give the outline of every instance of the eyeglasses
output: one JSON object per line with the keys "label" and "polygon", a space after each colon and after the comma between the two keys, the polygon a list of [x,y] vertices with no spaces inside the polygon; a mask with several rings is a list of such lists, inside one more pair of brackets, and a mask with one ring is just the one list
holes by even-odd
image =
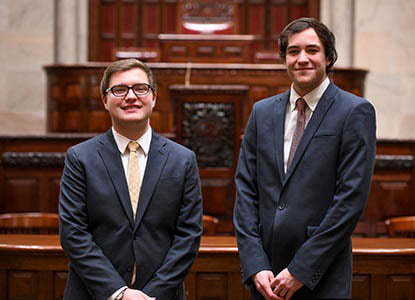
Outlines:
{"label": "eyeglasses", "polygon": [[152,88],[149,84],[143,83],[138,83],[131,86],[123,85],[116,85],[112,87],[105,90],[105,93],[111,92],[115,97],[125,97],[128,93],[131,88],[137,97],[142,96],[144,96],[148,94]]}

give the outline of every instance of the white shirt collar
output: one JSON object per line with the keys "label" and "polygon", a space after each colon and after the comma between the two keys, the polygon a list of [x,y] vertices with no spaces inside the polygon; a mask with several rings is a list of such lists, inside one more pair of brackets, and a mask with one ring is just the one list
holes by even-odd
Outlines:
{"label": "white shirt collar", "polygon": [[291,84],[290,93],[290,111],[294,111],[296,103],[297,98],[303,98],[312,112],[314,112],[315,109],[321,97],[326,90],[330,83],[330,81],[328,77],[326,77],[324,81],[318,86],[314,89],[302,97],[296,92],[293,86],[293,84]]}
{"label": "white shirt collar", "polygon": [[[150,146],[152,137],[152,130],[150,126],[149,127],[145,133],[137,140],[135,141],[139,144],[143,151],[145,156],[147,156],[149,151]],[[127,148],[128,144],[131,140],[123,136],[117,132],[116,132],[114,128],[112,126],[112,130],[114,137],[115,141],[119,150],[121,154],[124,154],[127,150]]]}

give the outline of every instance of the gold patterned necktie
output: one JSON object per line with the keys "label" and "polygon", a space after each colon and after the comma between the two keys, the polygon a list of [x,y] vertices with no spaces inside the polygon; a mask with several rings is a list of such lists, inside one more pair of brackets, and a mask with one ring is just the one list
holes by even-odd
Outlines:
{"label": "gold patterned necktie", "polygon": [[299,98],[296,102],[297,116],[297,121],[295,130],[293,138],[291,145],[288,161],[287,166],[287,170],[289,169],[298,146],[304,132],[306,120],[306,109],[307,105],[304,99],[303,98]]}
{"label": "gold patterned necktie", "polygon": [[139,147],[140,147],[138,143],[134,141],[130,141],[128,145],[129,153],[128,185],[130,197],[133,213],[134,219],[135,219],[139,196],[141,185],[141,178],[138,157],[138,151]]}

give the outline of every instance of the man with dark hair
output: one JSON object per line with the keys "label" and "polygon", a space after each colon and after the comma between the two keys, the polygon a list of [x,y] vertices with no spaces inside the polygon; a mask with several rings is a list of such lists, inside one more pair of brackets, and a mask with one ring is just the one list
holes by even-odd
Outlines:
{"label": "man with dark hair", "polygon": [[234,214],[234,220],[241,262],[242,277],[251,292],[252,299],[346,299],[351,297],[352,257],[351,236],[364,210],[368,195],[374,166],[376,135],[375,109],[368,101],[344,91],[331,82],[327,75],[337,58],[334,36],[325,25],[311,18],[300,18],[287,25],[280,37],[280,52],[292,84],[288,91],[257,102],[254,106],[244,134],[235,180],[237,192]]}
{"label": "man with dark hair", "polygon": [[135,59],[115,61],[106,68],[101,84],[102,101],[112,120],[112,128],[103,134],[70,148],[67,153],[61,183],[59,206],[61,244],[70,262],[70,268],[64,298],[70,300],[87,300],[91,299],[110,300],[162,300],[185,299],[183,282],[198,252],[202,230],[202,206],[200,184],[195,153],[155,133],[150,126],[150,117],[156,102],[156,84],[153,74],[145,64]]}

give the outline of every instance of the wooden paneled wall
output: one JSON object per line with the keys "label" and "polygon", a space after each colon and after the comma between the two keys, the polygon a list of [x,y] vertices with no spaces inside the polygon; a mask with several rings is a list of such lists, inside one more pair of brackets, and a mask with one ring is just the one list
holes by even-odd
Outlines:
{"label": "wooden paneled wall", "polygon": [[365,213],[355,233],[363,232],[362,236],[383,236],[387,234],[386,228],[383,221],[390,217],[415,215],[415,141],[382,140],[377,142],[377,152],[378,154],[369,197]]}
{"label": "wooden paneled wall", "polygon": [[[151,118],[151,126],[158,132],[182,142],[177,130],[183,120],[190,122],[196,121],[203,124],[212,135],[225,124],[232,125],[236,130],[222,135],[206,147],[198,145],[186,145],[194,150],[199,158],[200,171],[204,198],[204,208],[206,213],[215,215],[221,220],[217,231],[229,233],[233,232],[232,215],[235,192],[233,178],[239,150],[240,139],[249,116],[253,103],[261,99],[288,89],[291,83],[283,65],[250,64],[221,64],[201,63],[189,65],[184,63],[148,63],[155,75],[158,85],[156,108]],[[107,64],[89,64],[82,66],[46,66],[48,81],[48,131],[53,132],[102,132],[110,128],[110,119],[101,102],[99,92],[99,81]],[[364,95],[364,81],[367,71],[358,69],[336,69],[332,75],[333,80],[341,87],[358,95]],[[190,115],[199,116],[208,110],[218,104],[231,107],[237,114],[229,113],[221,108],[216,112],[224,115],[221,122],[210,122],[209,118],[193,120],[191,116],[186,120],[179,116],[174,103],[188,101],[204,103],[202,108],[193,107]],[[214,159],[217,152],[214,148],[221,149],[230,140],[236,141],[231,145],[232,158],[226,166],[204,167],[202,159],[203,151],[208,151],[208,160]],[[174,88],[185,83],[186,77],[190,83],[189,87]],[[243,97],[235,90],[243,85]],[[192,142],[197,141],[197,137],[192,135]],[[198,134],[203,134],[199,128]]]}
{"label": "wooden paneled wall", "polygon": [[[89,61],[110,61],[113,56],[113,50],[118,47],[159,47],[158,34],[168,34],[181,33],[181,0],[89,0]],[[293,19],[304,16],[311,16],[319,20],[320,0],[234,0],[234,7],[235,21],[233,34],[255,34],[258,38],[253,48],[257,50],[268,49],[276,50],[278,36],[286,24]]]}
{"label": "wooden paneled wall", "polygon": [[[255,101],[286,90],[291,83],[282,65],[250,64],[193,64],[191,68],[185,63],[149,63],[159,84],[156,108],[151,120],[152,127],[158,132],[180,142],[184,142],[181,132],[184,122],[192,123],[186,130],[193,133],[185,137],[192,142],[186,146],[193,148],[198,153],[204,200],[205,213],[213,215],[221,220],[217,231],[223,234],[233,234],[232,215],[235,193],[233,183],[234,168],[237,162],[240,140],[252,106]],[[0,212],[23,211],[56,211],[60,176],[63,164],[63,153],[70,146],[99,132],[106,131],[110,126],[110,120],[101,102],[99,92],[99,82],[107,63],[93,63],[85,65],[62,66],[54,65],[45,67],[48,80],[48,135],[36,137],[5,137],[0,139],[0,151],[2,162],[0,166]],[[399,215],[415,215],[415,185],[414,164],[415,150],[414,141],[379,141],[376,166],[372,188],[366,211],[354,235],[361,236],[381,236],[387,234],[383,222],[387,217]],[[359,95],[364,95],[365,70],[351,69],[336,69],[331,76],[335,83],[344,89]],[[214,147],[221,147],[231,140],[229,161],[218,161]],[[197,142],[199,137],[204,135],[215,140],[207,147]],[[187,117],[182,117],[177,102],[187,106]],[[227,129],[226,141],[214,132]],[[224,116],[219,122],[212,119],[211,114]],[[186,77],[191,85],[183,85]],[[196,122],[204,126],[195,127]],[[71,134],[63,132],[78,132]],[[194,120],[195,115],[200,119]]]}
{"label": "wooden paneled wall", "polygon": [[[287,90],[291,83],[284,66],[277,64],[237,64],[195,63],[190,65],[185,63],[148,63],[156,78],[158,86],[156,106],[151,119],[152,127],[159,133],[171,134],[175,133],[173,107],[169,91],[169,86],[177,84],[185,84],[187,73],[190,84],[204,84],[245,85],[249,86],[248,101],[244,109],[243,123],[246,124],[253,103],[259,100],[281,92]],[[110,120],[101,101],[99,87],[104,70],[109,63],[90,63],[82,65],[50,65],[45,67],[47,78],[47,132],[104,132],[110,125]],[[335,69],[331,77],[338,86],[359,96],[364,95],[364,83],[367,71],[362,69],[340,69]]]}
{"label": "wooden paneled wall", "polygon": [[[57,212],[59,185],[59,180],[62,170],[64,153],[69,146],[80,142],[92,136],[87,135],[50,134],[43,136],[32,136],[0,137],[0,156],[2,160],[0,166],[0,213],[36,211],[43,212]],[[365,212],[355,232],[355,236],[370,237],[379,237],[386,236],[385,219],[396,216],[415,215],[415,141],[378,140],[377,159],[368,202]],[[234,191],[228,188],[232,178],[216,172],[210,173],[202,168],[201,173],[202,180],[205,180],[204,201],[206,214],[211,214],[219,218],[222,224],[217,228],[221,234],[233,234],[230,216],[233,207]],[[226,195],[223,191],[230,190]]]}
{"label": "wooden paneled wall", "polygon": [[59,189],[59,184],[63,166],[65,152],[71,146],[81,142],[93,136],[93,134],[52,134],[33,136],[0,136],[0,213],[11,212],[57,212]]}

